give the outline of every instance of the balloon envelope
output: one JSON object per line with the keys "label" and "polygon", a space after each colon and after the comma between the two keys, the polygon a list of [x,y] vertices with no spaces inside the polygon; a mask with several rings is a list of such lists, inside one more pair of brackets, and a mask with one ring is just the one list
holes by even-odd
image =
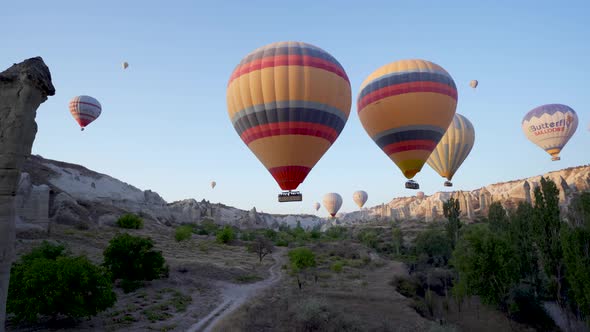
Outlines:
{"label": "balloon envelope", "polygon": [[336,59],[323,50],[315,46],[300,42],[278,42],[260,48],[247,55],[233,71],[227,89],[227,104],[229,116],[235,129],[245,143],[272,175],[283,190],[294,190],[302,183],[310,171],[335,141],[345,126],[350,112],[351,102],[351,90],[348,78],[343,68]]}
{"label": "balloon envelope", "polygon": [[321,206],[319,202],[315,202],[317,203],[314,203],[314,208],[317,212]]}
{"label": "balloon envelope", "polygon": [[463,162],[467,157],[472,149],[475,141],[475,133],[473,125],[466,117],[457,113],[442,139],[430,156],[427,162],[429,166],[433,168],[439,175],[451,181],[454,175]]}
{"label": "balloon envelope", "polygon": [[127,66],[129,66],[127,62],[123,62],[122,66],[124,70],[125,69],[129,67]]}
{"label": "balloon envelope", "polygon": [[327,193],[326,195],[325,193],[323,200],[323,204],[326,209],[331,216],[334,217],[341,207],[342,205],[342,197],[337,193]]}
{"label": "balloon envelope", "polygon": [[74,97],[69,104],[69,109],[71,114],[79,125],[82,130],[100,116],[102,110],[101,105],[95,98],[89,96],[83,95]]}
{"label": "balloon envelope", "polygon": [[216,184],[216,182],[214,181],[211,182],[211,187],[214,188],[215,188]]}
{"label": "balloon envelope", "polygon": [[471,80],[470,83],[470,87],[475,88],[478,86],[478,81],[476,80]]}
{"label": "balloon envelope", "polygon": [[553,160],[560,160],[559,154],[564,147],[576,131],[578,124],[578,118],[576,112],[568,106],[561,104],[547,104],[535,108],[527,113],[522,121],[522,129],[528,139],[551,155]]}
{"label": "balloon envelope", "polygon": [[400,169],[406,178],[411,179],[421,170],[424,164],[444,134],[454,116],[457,103],[457,89],[451,76],[441,67],[431,62],[424,60],[401,60],[384,66],[376,70],[362,83],[357,102],[358,115],[363,126],[369,135]]}
{"label": "balloon envelope", "polygon": [[366,202],[368,198],[368,194],[364,191],[360,190],[353,193],[353,200],[358,207],[360,208],[364,207],[363,206]]}

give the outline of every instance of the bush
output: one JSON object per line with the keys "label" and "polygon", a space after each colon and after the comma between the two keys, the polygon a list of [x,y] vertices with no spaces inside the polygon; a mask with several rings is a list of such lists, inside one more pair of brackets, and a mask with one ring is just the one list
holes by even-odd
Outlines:
{"label": "bush", "polygon": [[325,235],[327,238],[335,240],[344,239],[348,237],[348,231],[345,227],[341,226],[334,226],[329,228],[325,231]]}
{"label": "bush", "polygon": [[134,286],[139,286],[139,283],[132,283],[137,281],[150,280],[168,276],[168,270],[161,252],[152,250],[153,246],[153,241],[149,238],[144,238],[130,235],[125,233],[117,235],[110,241],[109,245],[104,252],[104,264],[111,272],[113,280],[122,279],[124,290],[128,291],[133,290]]}
{"label": "bush", "polygon": [[413,298],[417,296],[418,292],[421,288],[417,281],[413,278],[399,277],[394,277],[390,283],[390,285],[394,286],[397,292],[404,296],[409,298]]}
{"label": "bush", "polygon": [[369,248],[371,248],[376,249],[379,242],[378,236],[376,231],[372,230],[364,230],[359,233],[358,238],[359,241]]}
{"label": "bush", "polygon": [[65,254],[65,248],[60,245],[54,245],[44,242],[41,246],[35,249],[29,254],[23,256],[20,261],[14,264],[11,271],[11,279],[8,293],[7,312],[15,315],[14,320],[18,322],[25,321],[36,322],[40,315],[55,318],[60,314],[70,318],[90,317],[112,306],[116,300],[116,296],[112,289],[109,273],[104,269],[91,263],[86,257],[72,257]]}
{"label": "bush", "polygon": [[415,247],[416,255],[424,262],[434,266],[445,266],[448,262],[451,256],[452,249],[450,241],[444,233],[435,229],[430,229],[418,234],[415,241]]}
{"label": "bush", "polygon": [[175,240],[179,242],[185,240],[190,239],[192,235],[192,233],[193,227],[189,225],[184,225],[176,228],[175,233]]}
{"label": "bush", "polygon": [[282,231],[281,231],[276,234],[276,236],[275,245],[278,246],[288,247],[291,242],[295,240],[294,239],[292,235],[286,232]]}
{"label": "bush", "polygon": [[342,261],[337,261],[333,263],[330,268],[333,271],[339,273],[342,271],[344,264]]}
{"label": "bush", "polygon": [[226,244],[235,239],[235,234],[233,230],[230,226],[225,226],[221,231],[217,233],[216,238],[217,242],[219,243]]}
{"label": "bush", "polygon": [[326,324],[330,317],[329,307],[327,301],[323,299],[314,298],[312,297],[301,301],[295,304],[294,314],[296,321],[303,325],[303,328],[307,331],[321,330],[324,324]]}
{"label": "bush", "polygon": [[126,214],[122,216],[117,220],[117,225],[122,228],[129,229],[139,229],[143,227],[143,219],[138,216],[134,214]]}

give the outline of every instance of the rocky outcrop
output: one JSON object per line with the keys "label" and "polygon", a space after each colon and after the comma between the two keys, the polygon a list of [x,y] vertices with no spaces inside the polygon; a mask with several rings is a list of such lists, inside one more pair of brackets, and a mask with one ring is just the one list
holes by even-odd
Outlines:
{"label": "rocky outcrop", "polygon": [[[15,223],[16,201],[15,197],[22,167],[25,160],[30,154],[37,130],[37,126],[35,120],[37,108],[50,96],[55,94],[55,89],[52,84],[49,70],[41,58],[35,57],[14,65],[0,74],[0,129],[0,331],[4,330],[7,291],[11,265],[14,255]],[[31,202],[25,200],[20,202],[21,208],[30,207]],[[25,212],[23,217],[31,217],[30,213]]]}

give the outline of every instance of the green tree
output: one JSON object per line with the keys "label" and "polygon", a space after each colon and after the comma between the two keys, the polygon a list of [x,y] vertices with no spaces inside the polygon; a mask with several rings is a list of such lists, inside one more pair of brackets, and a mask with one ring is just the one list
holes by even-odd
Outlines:
{"label": "green tree", "polygon": [[515,253],[519,254],[515,256],[518,265],[520,278],[534,289],[535,294],[541,293],[542,285],[540,280],[538,264],[538,256],[535,248],[534,237],[531,231],[534,221],[534,211],[532,205],[527,202],[520,202],[516,210],[511,216],[511,220],[509,224],[509,229],[508,236]]}
{"label": "green tree", "polygon": [[467,228],[453,252],[451,264],[457,269],[459,282],[454,286],[458,289],[453,292],[465,295],[479,295],[485,303],[499,306],[506,309],[506,303],[511,287],[518,281],[518,266],[514,259],[515,254],[506,238],[491,232],[487,224],[476,224]]}
{"label": "green tree", "polygon": [[14,320],[36,322],[40,317],[47,316],[55,319],[60,315],[72,318],[90,317],[112,306],[116,300],[116,296],[112,289],[109,273],[103,268],[93,264],[85,257],[72,257],[66,254],[64,246],[54,245],[44,242],[40,247],[36,248],[30,253],[25,255],[13,265],[11,272],[11,280],[8,293],[7,312],[15,314]]}
{"label": "green tree", "polygon": [[540,262],[543,269],[550,282],[549,287],[549,291],[559,304],[563,306],[562,296],[564,290],[562,286],[564,275],[561,240],[560,234],[562,223],[560,219],[559,200],[559,191],[555,183],[548,178],[541,178],[540,187],[536,187],[534,191],[535,199],[533,225],[534,238],[535,246],[539,254]]}
{"label": "green tree", "polygon": [[461,210],[460,209],[459,201],[451,197],[447,202],[443,203],[443,211],[444,215],[447,219],[446,228],[446,234],[450,241],[451,247],[454,248],[459,238],[459,233],[462,226],[460,219]]}
{"label": "green tree", "polygon": [[184,225],[177,227],[175,230],[175,240],[178,242],[190,239],[192,235],[193,229],[194,228],[190,225]]}
{"label": "green tree", "polygon": [[131,213],[129,213],[121,216],[116,222],[119,227],[129,229],[139,229],[143,227],[143,219],[136,215]]}
{"label": "green tree", "polygon": [[316,266],[315,254],[309,248],[301,247],[289,251],[288,256],[290,260],[291,269],[297,276],[297,281],[300,290],[302,287],[302,282],[300,278],[300,274],[306,272],[311,268]]}
{"label": "green tree", "polygon": [[440,231],[436,229],[428,229],[418,234],[415,240],[415,252],[419,259],[425,263],[435,266],[443,266],[447,264],[452,252],[451,243],[448,237]]}
{"label": "green tree", "polygon": [[494,202],[490,205],[488,215],[488,219],[490,230],[494,232],[503,232],[508,231],[510,225],[508,216],[504,208],[500,202]]}
{"label": "green tree", "polygon": [[216,234],[216,240],[217,242],[222,244],[226,244],[235,239],[235,233],[232,227],[226,225],[223,229]]}
{"label": "green tree", "polygon": [[393,226],[392,229],[392,246],[396,255],[398,256],[401,255],[401,250],[403,246],[403,234],[401,228],[397,226]]}
{"label": "green tree", "polygon": [[375,230],[365,229],[358,234],[358,240],[366,246],[370,248],[376,249],[379,242],[378,236]]}
{"label": "green tree", "polygon": [[121,279],[124,291],[132,291],[140,286],[140,281],[157,279],[168,275],[168,268],[165,264],[165,260],[160,251],[153,251],[154,244],[151,238],[145,238],[134,236],[125,233],[116,235],[109,243],[109,246],[103,251],[104,259],[104,266],[111,272],[113,280]]}
{"label": "green tree", "polygon": [[567,283],[570,289],[570,298],[579,312],[585,317],[590,317],[590,227],[578,227],[572,228],[565,226],[562,229],[561,240]]}

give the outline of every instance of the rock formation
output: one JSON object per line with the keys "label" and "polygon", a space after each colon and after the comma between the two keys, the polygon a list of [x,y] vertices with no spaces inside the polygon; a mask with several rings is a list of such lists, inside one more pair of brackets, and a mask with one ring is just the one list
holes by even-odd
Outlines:
{"label": "rock formation", "polygon": [[[37,126],[35,120],[37,108],[50,96],[55,94],[55,90],[52,84],[50,71],[39,56],[14,65],[0,74],[0,138],[0,331],[4,331],[6,308],[6,302],[11,265],[14,257],[15,223],[16,202],[15,197],[22,167],[25,160],[30,154],[37,130]],[[19,202],[21,210],[34,203],[26,200]],[[26,212],[20,215],[26,218],[32,216]],[[35,199],[40,198],[36,194]]]}

